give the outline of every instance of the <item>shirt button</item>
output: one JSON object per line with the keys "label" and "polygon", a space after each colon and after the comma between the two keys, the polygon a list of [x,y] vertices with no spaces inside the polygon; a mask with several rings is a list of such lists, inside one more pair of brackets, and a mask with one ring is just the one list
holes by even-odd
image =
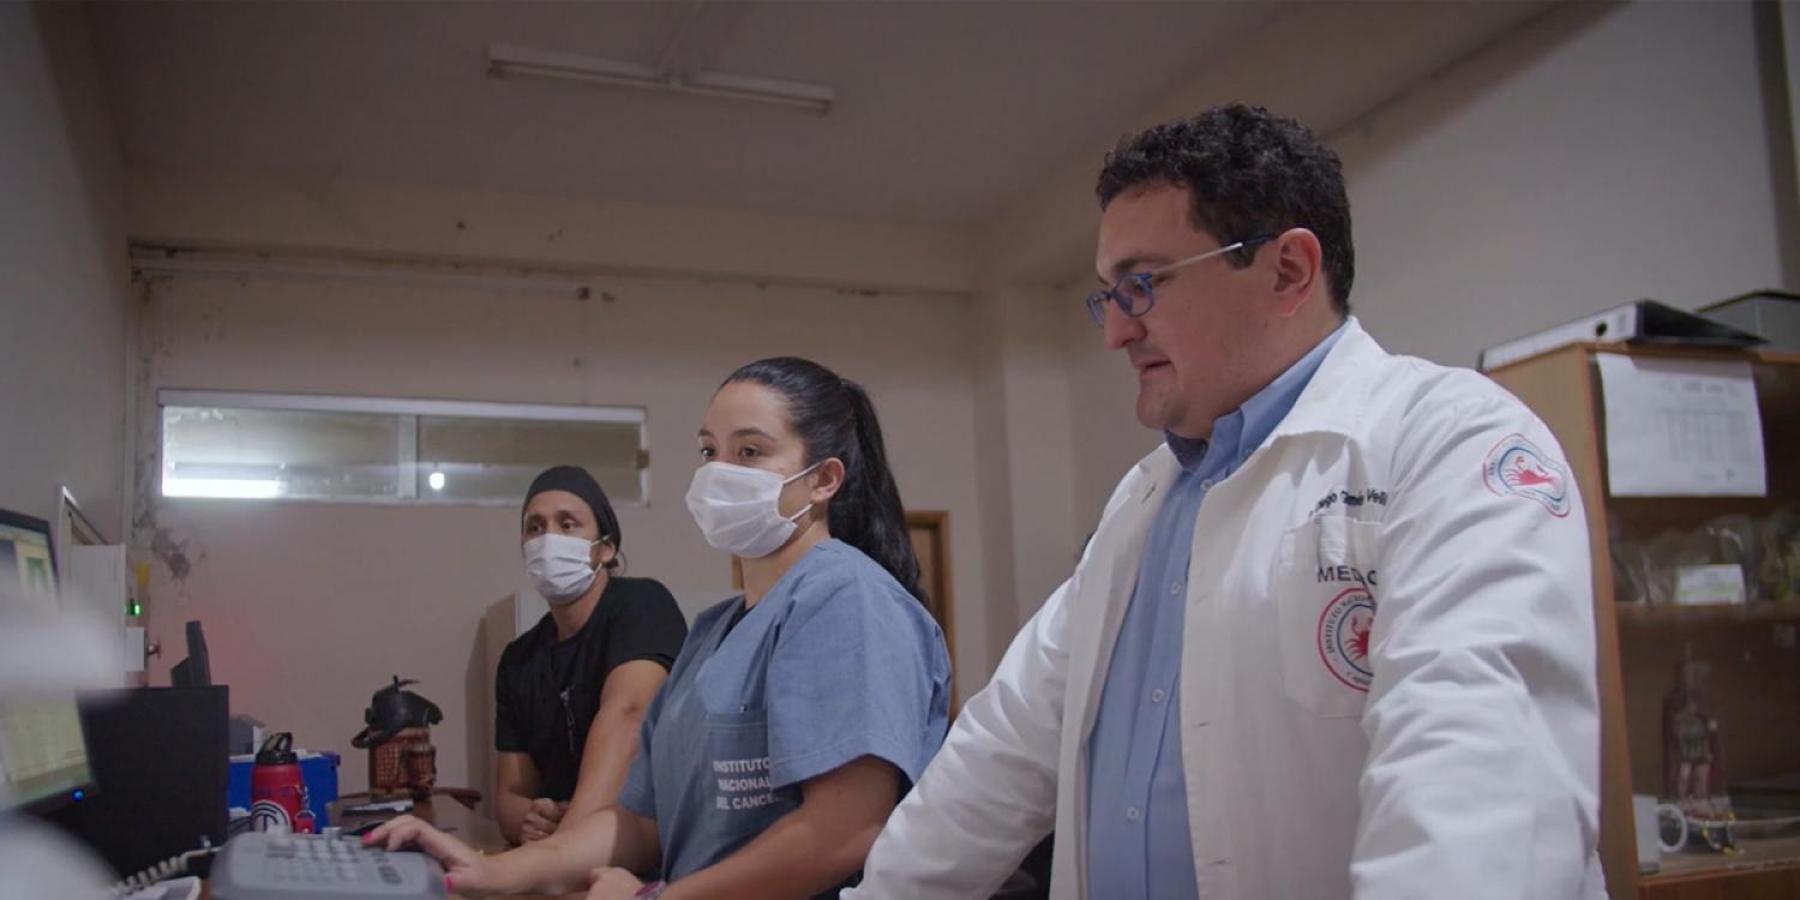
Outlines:
{"label": "shirt button", "polygon": [[1126,811],[1126,817],[1129,821],[1136,822],[1141,818],[1141,813],[1140,809],[1134,806],[1135,807],[1129,807]]}
{"label": "shirt button", "polygon": [[1159,704],[1165,700],[1167,695],[1163,689],[1158,688],[1152,691],[1151,698],[1152,702]]}
{"label": "shirt button", "polygon": [[1180,595],[1184,586],[1182,582],[1177,581],[1171,584],[1170,589],[1170,595]]}
{"label": "shirt button", "polygon": [[1210,490],[1214,485],[1214,481],[1211,479],[1206,479],[1201,482],[1201,486],[1203,490]]}

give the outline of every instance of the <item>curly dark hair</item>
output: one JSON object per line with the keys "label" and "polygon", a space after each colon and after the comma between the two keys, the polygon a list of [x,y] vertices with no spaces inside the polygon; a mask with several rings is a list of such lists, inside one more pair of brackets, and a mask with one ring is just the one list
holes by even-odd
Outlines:
{"label": "curly dark hair", "polygon": [[[1347,317],[1355,268],[1349,205],[1338,156],[1298,121],[1274,115],[1262,107],[1236,103],[1212,108],[1193,117],[1167,122],[1124,137],[1106,157],[1095,188],[1102,211],[1122,192],[1151,184],[1167,184],[1189,188],[1193,202],[1194,225],[1224,243],[1304,226],[1318,237],[1336,311]],[[1253,247],[1228,255],[1240,267],[1248,265],[1255,254]]]}

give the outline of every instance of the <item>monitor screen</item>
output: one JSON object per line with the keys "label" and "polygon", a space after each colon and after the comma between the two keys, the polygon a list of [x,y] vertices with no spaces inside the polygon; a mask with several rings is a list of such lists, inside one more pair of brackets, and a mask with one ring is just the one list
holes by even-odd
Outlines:
{"label": "monitor screen", "polygon": [[47,522],[0,509],[0,596],[8,595],[3,602],[29,604],[41,609],[53,609],[56,601],[56,573]]}
{"label": "monitor screen", "polygon": [[92,780],[85,743],[73,694],[58,698],[0,698],[0,805],[44,808],[82,799]]}
{"label": "monitor screen", "polygon": [[[53,694],[22,692],[0,684],[0,808],[18,806],[42,809],[81,799],[92,778],[73,688]],[[47,522],[0,509],[0,614],[25,615],[56,609],[56,575]],[[30,640],[22,628],[7,628],[11,639]]]}

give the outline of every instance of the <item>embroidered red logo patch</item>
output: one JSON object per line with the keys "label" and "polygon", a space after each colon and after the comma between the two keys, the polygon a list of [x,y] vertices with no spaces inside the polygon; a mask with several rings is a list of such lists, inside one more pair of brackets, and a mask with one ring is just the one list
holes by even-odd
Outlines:
{"label": "embroidered red logo patch", "polygon": [[1316,639],[1319,656],[1328,671],[1338,680],[1354,690],[1366,692],[1372,679],[1372,672],[1368,658],[1371,632],[1377,606],[1373,597],[1364,587],[1351,587],[1336,595],[1325,607],[1318,621]]}
{"label": "embroidered red logo patch", "polygon": [[1548,457],[1523,435],[1513,434],[1505,438],[1490,451],[1483,465],[1483,482],[1494,494],[1520,496],[1542,504],[1553,516],[1566,517],[1571,509],[1568,471],[1563,464]]}

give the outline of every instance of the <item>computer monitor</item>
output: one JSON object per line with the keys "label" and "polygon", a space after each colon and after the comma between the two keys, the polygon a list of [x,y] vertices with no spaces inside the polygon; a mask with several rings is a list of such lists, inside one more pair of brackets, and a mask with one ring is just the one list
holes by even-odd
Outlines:
{"label": "computer monitor", "polygon": [[[54,694],[24,693],[0,684],[0,808],[21,807],[37,810],[51,809],[84,798],[93,781],[74,690]],[[24,616],[56,610],[56,568],[47,521],[0,509],[0,613]],[[3,639],[30,640],[20,629],[10,628]]]}
{"label": "computer monitor", "polygon": [[57,572],[50,536],[49,524],[44,520],[0,508],[0,598],[0,602],[28,605],[24,608],[55,609]]}
{"label": "computer monitor", "polygon": [[209,657],[201,623],[196,620],[191,620],[186,623],[186,634],[187,658],[171,668],[171,682],[173,687],[206,687],[212,685]]}
{"label": "computer monitor", "polygon": [[90,798],[38,816],[92,849],[122,877],[209,841],[216,847],[227,840],[229,767],[229,691],[223,686],[193,688],[151,687],[90,692],[81,696],[80,721],[92,744],[92,764],[97,786]]}
{"label": "computer monitor", "polygon": [[17,807],[42,811],[85,799],[94,782],[75,698],[72,694],[54,698],[0,698],[0,807]]}

